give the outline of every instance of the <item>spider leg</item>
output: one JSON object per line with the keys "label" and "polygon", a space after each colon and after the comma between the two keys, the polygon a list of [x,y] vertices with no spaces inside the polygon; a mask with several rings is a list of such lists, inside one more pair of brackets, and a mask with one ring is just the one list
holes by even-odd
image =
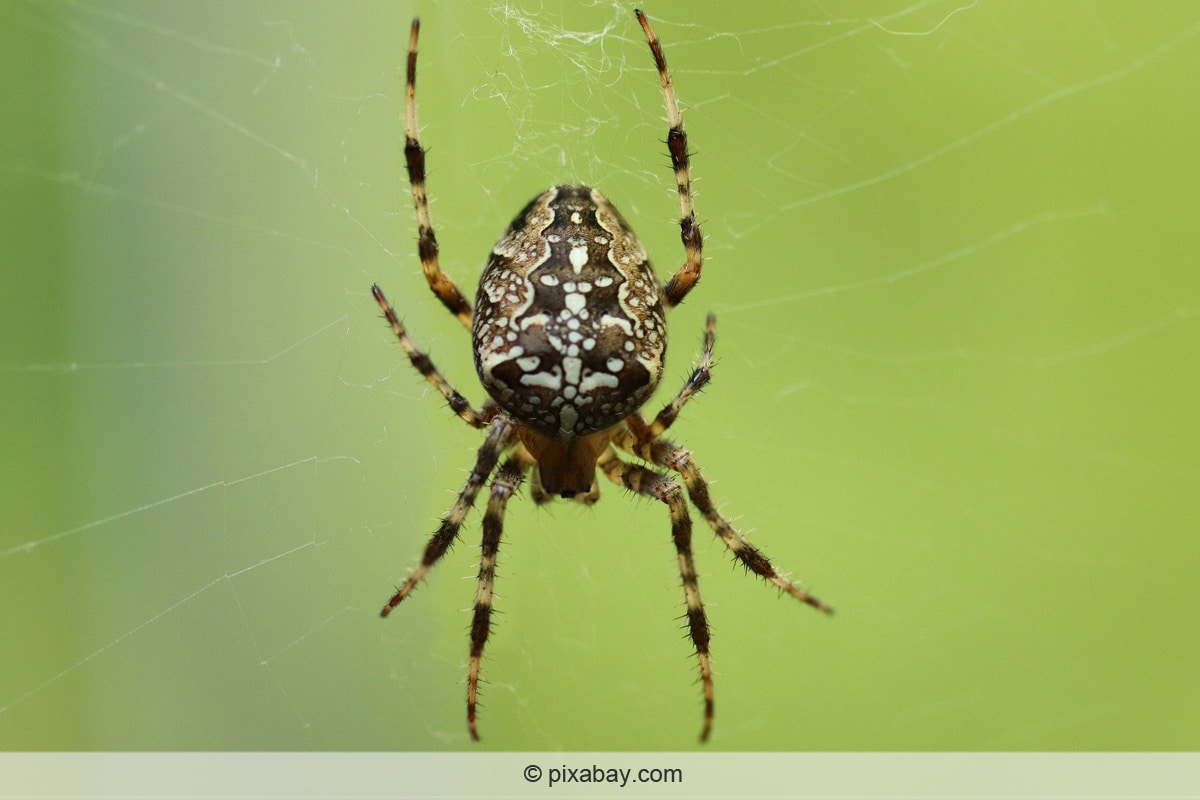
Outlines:
{"label": "spider leg", "polygon": [[665,302],[668,308],[679,305],[701,276],[703,237],[695,217],[692,192],[687,138],[677,97],[661,45],[644,13],[635,9],[636,16],[645,34],[659,74],[669,125],[667,144],[675,176],[681,212],[680,224],[681,240],[685,250],[685,262],[667,283],[664,292]]}
{"label": "spider leg", "polygon": [[492,421],[488,434],[478,451],[475,465],[454,503],[442,519],[438,529],[428,541],[420,563],[405,582],[387,602],[380,612],[381,617],[387,617],[393,609],[409,595],[431,567],[439,561],[456,539],[468,511],[473,507],[477,494],[493,471],[502,453],[516,441],[516,425],[507,415],[499,415]]}
{"label": "spider leg", "polygon": [[703,477],[690,452],[676,443],[662,439],[650,443],[638,442],[632,433],[623,432],[613,441],[618,447],[650,463],[677,472],[683,479],[690,499],[731,552],[746,568],[769,581],[796,599],[826,613],[833,613],[833,608],[804,590],[773,565],[764,553],[757,548],[716,509],[709,492],[707,482]]}
{"label": "spider leg", "polygon": [[373,284],[372,293],[413,365],[445,398],[454,412],[470,425],[477,428],[484,428],[495,415],[495,408],[488,403],[482,410],[475,410],[468,400],[450,385],[437,369],[428,355],[419,350],[400,321],[394,309],[390,304],[377,284]]}
{"label": "spider leg", "polygon": [[470,639],[471,643],[469,662],[467,710],[468,726],[472,739],[479,740],[476,724],[476,711],[482,656],[491,628],[493,594],[497,556],[503,528],[503,521],[508,500],[518,489],[530,464],[519,452],[508,458],[492,479],[489,501],[482,522],[483,533],[476,595]]}
{"label": "spider leg", "polygon": [[713,353],[715,341],[715,314],[709,313],[707,317],[703,347],[700,361],[681,389],[657,415],[652,423],[647,424],[639,415],[632,415],[627,423],[636,436],[639,442],[646,443],[656,439],[675,422],[683,406],[699,393],[710,382],[713,363]]}
{"label": "spider leg", "polygon": [[426,186],[425,157],[426,152],[419,141],[415,90],[419,20],[414,19],[411,28],[405,89],[406,101],[405,151],[406,166],[418,222],[418,250],[426,279],[431,289],[441,302],[469,330],[472,325],[472,306],[455,282],[440,268],[438,243],[433,229]]}
{"label": "spider leg", "polygon": [[704,721],[700,739],[706,741],[711,731],[714,709],[713,678],[709,648],[710,634],[700,590],[691,547],[692,523],[682,491],[678,483],[668,476],[643,466],[622,461],[611,449],[607,449],[597,463],[609,480],[641,495],[658,499],[669,507],[672,527],[672,536],[677,552],[685,600],[689,634],[698,656],[705,701]]}

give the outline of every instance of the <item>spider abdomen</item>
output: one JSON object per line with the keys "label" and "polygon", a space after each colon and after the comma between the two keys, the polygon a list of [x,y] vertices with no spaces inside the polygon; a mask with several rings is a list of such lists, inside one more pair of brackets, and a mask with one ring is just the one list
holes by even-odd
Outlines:
{"label": "spider abdomen", "polygon": [[481,277],[476,301],[473,331],[476,370],[486,390],[507,413],[547,437],[568,441],[612,427],[637,409],[651,396],[661,377],[666,347],[666,327],[661,285],[638,238],[602,193],[582,185],[561,185],[540,194],[520,212],[496,244]]}

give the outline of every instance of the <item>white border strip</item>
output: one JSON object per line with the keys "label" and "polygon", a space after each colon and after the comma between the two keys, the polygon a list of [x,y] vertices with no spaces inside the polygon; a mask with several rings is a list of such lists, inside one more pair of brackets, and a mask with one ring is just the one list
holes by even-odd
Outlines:
{"label": "white border strip", "polygon": [[828,798],[1037,798],[1200,798],[1200,753],[1049,753],[813,754],[708,752],[704,753],[421,753],[385,754],[339,753],[0,753],[0,796],[7,798],[203,798],[423,797],[432,798],[560,796],[639,798],[651,797]]}

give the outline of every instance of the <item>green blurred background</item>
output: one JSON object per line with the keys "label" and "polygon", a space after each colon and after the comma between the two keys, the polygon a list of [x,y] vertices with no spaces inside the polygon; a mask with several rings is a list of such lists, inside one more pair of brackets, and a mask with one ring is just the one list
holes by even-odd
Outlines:
{"label": "green blurred background", "polygon": [[[462,480],[480,441],[410,369],[367,292],[379,280],[418,339],[460,389],[481,402],[465,333],[431,296],[422,279],[401,153],[406,24],[422,15],[420,108],[444,267],[471,292],[492,242],[529,197],[555,181],[597,184],[635,225],[663,275],[681,261],[659,86],[631,8],[605,3],[6,2],[0,5],[0,203],[2,437],[0,467],[0,747],[7,749],[465,749],[465,663],[479,513],[427,584],[387,622],[376,611],[412,564]],[[688,374],[708,309],[719,313],[716,380],[673,430],[713,480],[716,499],[771,557],[839,610],[825,619],[744,575],[704,529],[696,553],[714,632],[717,714],[712,750],[1099,750],[1200,749],[1198,522],[1200,518],[1200,238],[1197,234],[1200,8],[1196,3],[890,2],[854,3],[646,4],[674,72],[691,140],[708,260],[700,287],[675,314],[665,396]],[[485,662],[481,747],[504,750],[694,748],[702,714],[665,509],[608,487],[596,508],[513,502],[502,552],[497,625]]]}

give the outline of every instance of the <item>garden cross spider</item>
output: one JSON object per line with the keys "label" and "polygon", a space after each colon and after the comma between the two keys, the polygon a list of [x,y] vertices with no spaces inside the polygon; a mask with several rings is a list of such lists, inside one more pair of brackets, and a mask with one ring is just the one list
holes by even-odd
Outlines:
{"label": "garden cross spider", "polygon": [[[832,609],[788,579],[715,508],[704,479],[688,450],[662,437],[688,401],[711,380],[716,317],[709,313],[700,363],[674,398],[649,423],[639,412],[660,381],[666,346],[665,310],[680,304],[699,279],[702,265],[702,235],[694,215],[687,138],[662,48],[643,12],[635,10],[657,67],[669,122],[667,144],[676,179],[685,261],[664,287],[652,270],[643,246],[615,208],[600,192],[582,185],[556,185],[534,198],[516,217],[495,246],[482,274],[474,308],[441,267],[426,194],[425,152],[419,141],[415,96],[418,20],[412,22],[407,66],[405,157],[417,217],[419,254],[431,291],[472,333],[476,372],[491,398],[478,410],[453,388],[411,338],[377,284],[371,290],[413,366],[446,398],[452,410],[468,424],[487,432],[469,477],[426,546],[419,564],[380,612],[385,617],[405,599],[452,545],[481,488],[490,481],[490,494],[482,521],[482,541],[468,665],[467,714],[470,736],[477,740],[476,711],[482,654],[490,632],[496,559],[507,502],[530,472],[532,499],[542,505],[556,495],[590,505],[599,498],[597,469],[611,482],[667,505],[684,593],[687,627],[698,658],[704,697],[703,741],[711,734],[714,704],[708,627],[692,553],[692,523],[683,491],[740,563],[795,598],[827,613]],[[681,475],[683,487],[664,470]]]}

